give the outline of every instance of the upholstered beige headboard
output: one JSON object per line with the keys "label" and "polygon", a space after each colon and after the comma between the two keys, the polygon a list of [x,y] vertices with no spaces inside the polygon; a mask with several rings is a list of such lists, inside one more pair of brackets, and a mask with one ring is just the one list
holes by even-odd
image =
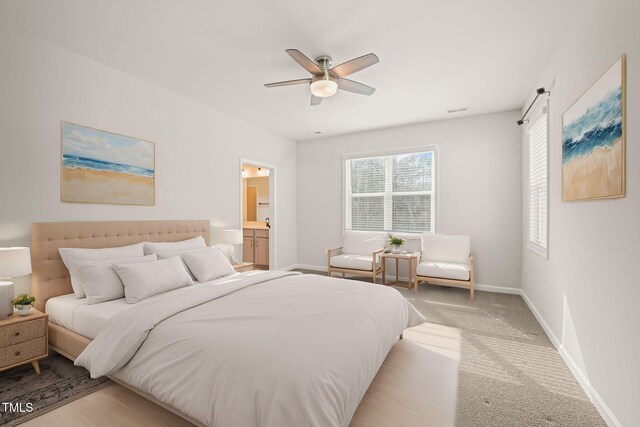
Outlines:
{"label": "upholstered beige headboard", "polygon": [[59,255],[58,248],[63,247],[90,248],[100,248],[122,246],[145,241],[159,242],[177,241],[202,236],[209,245],[210,224],[209,220],[163,220],[161,221],[122,221],[78,222],[55,222],[33,223],[31,234],[32,282],[32,293],[36,298],[35,308],[44,312],[45,302],[52,297],[72,293],[69,273]]}

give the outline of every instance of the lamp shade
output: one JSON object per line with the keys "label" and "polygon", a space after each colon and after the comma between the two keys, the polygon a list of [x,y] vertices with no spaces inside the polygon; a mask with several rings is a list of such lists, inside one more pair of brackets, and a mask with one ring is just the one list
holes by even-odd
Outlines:
{"label": "lamp shade", "polygon": [[243,235],[242,230],[222,229],[214,229],[212,235],[213,233],[214,242],[232,245],[235,244],[243,244]]}
{"label": "lamp shade", "polygon": [[10,247],[8,248],[0,248],[0,278],[9,278],[27,275],[32,272],[31,266],[30,249],[27,247]]}

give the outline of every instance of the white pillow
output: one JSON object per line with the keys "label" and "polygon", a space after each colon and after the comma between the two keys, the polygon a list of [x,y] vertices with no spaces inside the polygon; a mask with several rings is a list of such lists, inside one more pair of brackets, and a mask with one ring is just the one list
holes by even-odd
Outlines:
{"label": "white pillow", "polygon": [[126,301],[131,304],[139,302],[151,296],[193,284],[192,280],[184,267],[184,266],[179,256],[161,260],[131,264],[122,264],[114,263],[113,267],[120,278],[124,286],[124,292]]}
{"label": "white pillow", "polygon": [[182,257],[183,254],[190,253],[194,253],[206,251],[210,248],[206,247],[202,248],[192,249],[187,250],[183,250],[164,252],[157,252],[158,259],[165,259],[174,257],[178,256],[182,259],[185,268],[193,280],[196,280],[195,276],[192,273]]}
{"label": "white pillow", "polygon": [[80,279],[78,276],[74,263],[78,261],[103,260],[107,260],[128,258],[144,256],[142,243],[138,243],[132,245],[120,247],[97,249],[73,248],[59,248],[59,252],[64,263],[70,273],[72,288],[77,298],[85,298],[85,293]]}
{"label": "white pillow", "polygon": [[198,282],[205,282],[234,273],[235,271],[223,253],[218,248],[209,248],[207,250],[181,254],[182,258]]}
{"label": "white pillow", "polygon": [[206,244],[202,235],[194,238],[176,242],[144,242],[144,253],[145,255],[153,253],[164,252],[182,251],[200,248],[205,248]]}
{"label": "white pillow", "polygon": [[113,268],[112,263],[126,264],[153,261],[158,260],[157,255],[153,254],[145,256],[133,258],[119,259],[104,261],[80,261],[76,262],[76,266],[78,274],[82,282],[88,303],[93,304],[104,302],[124,297],[124,287],[119,277]]}

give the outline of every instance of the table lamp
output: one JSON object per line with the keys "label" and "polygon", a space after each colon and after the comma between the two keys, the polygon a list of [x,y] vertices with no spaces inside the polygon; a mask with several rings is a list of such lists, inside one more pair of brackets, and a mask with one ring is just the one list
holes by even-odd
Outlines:
{"label": "table lamp", "polygon": [[227,257],[231,262],[235,262],[234,251],[234,245],[243,243],[243,234],[242,230],[224,229],[213,229],[212,234],[214,242],[222,244],[227,245],[226,253]]}
{"label": "table lamp", "polygon": [[30,249],[27,247],[10,247],[8,248],[0,248],[0,319],[5,318],[13,314],[13,306],[11,302],[14,297],[14,283],[5,279],[27,275],[32,272],[31,267]]}

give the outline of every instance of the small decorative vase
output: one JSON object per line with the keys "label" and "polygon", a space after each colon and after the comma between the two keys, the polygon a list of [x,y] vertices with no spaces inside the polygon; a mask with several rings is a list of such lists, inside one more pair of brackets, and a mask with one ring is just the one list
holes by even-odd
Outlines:
{"label": "small decorative vase", "polygon": [[30,305],[15,305],[16,310],[17,308],[17,313],[20,315],[28,315],[30,312],[32,306]]}
{"label": "small decorative vase", "polygon": [[393,245],[392,248],[392,253],[395,254],[399,254],[401,251],[400,246],[396,245]]}

